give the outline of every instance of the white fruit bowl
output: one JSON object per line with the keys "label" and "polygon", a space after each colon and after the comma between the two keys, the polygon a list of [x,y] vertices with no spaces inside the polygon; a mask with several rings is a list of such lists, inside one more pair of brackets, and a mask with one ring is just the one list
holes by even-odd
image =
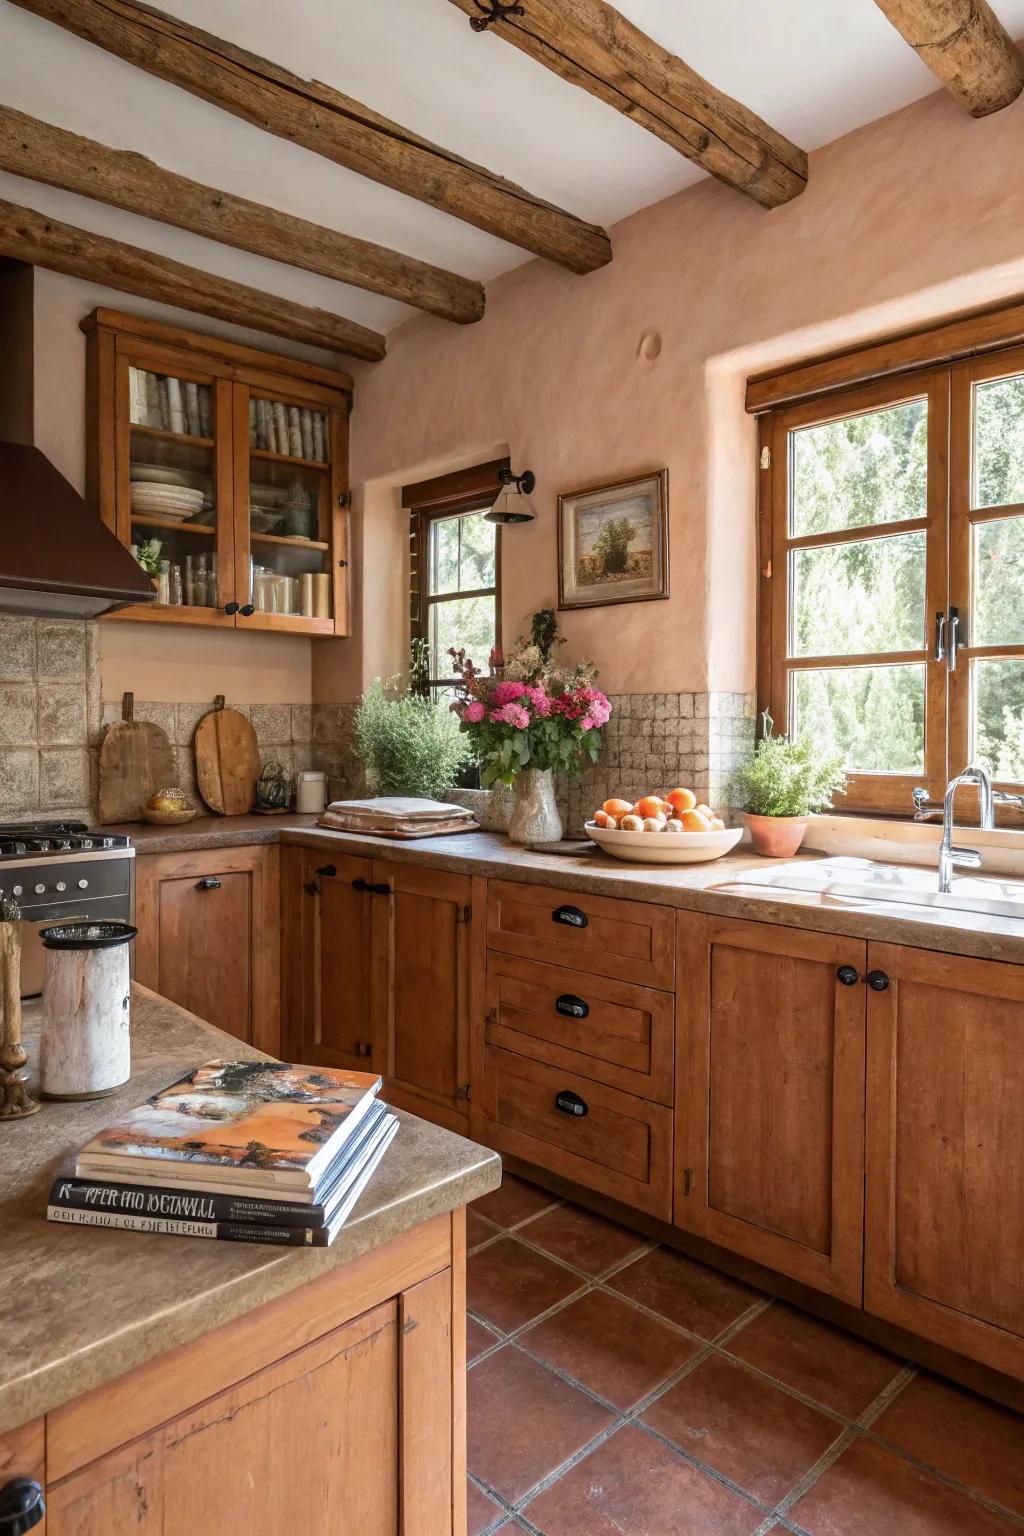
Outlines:
{"label": "white fruit bowl", "polygon": [[646,863],[681,864],[711,861],[724,856],[741,840],[743,828],[733,828],[720,831],[671,833],[667,832],[640,832],[605,829],[587,821],[584,829],[589,837],[606,852],[626,861]]}

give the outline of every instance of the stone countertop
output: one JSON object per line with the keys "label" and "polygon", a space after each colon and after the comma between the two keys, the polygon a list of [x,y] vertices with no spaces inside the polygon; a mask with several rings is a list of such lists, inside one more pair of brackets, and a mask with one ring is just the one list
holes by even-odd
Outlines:
{"label": "stone countertop", "polygon": [[[319,848],[334,846],[356,856],[383,858],[412,865],[557,886],[570,890],[650,902],[714,914],[974,956],[1024,963],[1024,919],[890,903],[840,902],[835,898],[746,884],[743,877],[774,863],[744,846],[721,860],[692,865],[670,866],[631,864],[613,858],[596,849],[579,855],[553,855],[518,847],[501,834],[480,832],[406,841],[346,833],[318,827],[315,816],[290,813],[281,816],[203,817],[176,829],[131,823],[115,829],[130,834],[139,854],[281,842]],[[797,858],[810,861],[823,855],[803,851]]]}
{"label": "stone countertop", "polygon": [[[47,1103],[31,1118],[0,1125],[0,1435],[381,1245],[429,1219],[457,1208],[498,1186],[501,1161],[495,1153],[400,1110],[400,1131],[354,1211],[331,1248],[301,1250],[47,1223],[45,1209],[51,1183],[85,1141],[124,1110],[135,1105],[201,1061],[225,1055],[233,1059],[258,1059],[261,1054],[140,986],[133,987],[131,1083],[109,1098],[79,1103]],[[38,1004],[26,1007],[25,1032],[33,1082],[39,1018]]]}

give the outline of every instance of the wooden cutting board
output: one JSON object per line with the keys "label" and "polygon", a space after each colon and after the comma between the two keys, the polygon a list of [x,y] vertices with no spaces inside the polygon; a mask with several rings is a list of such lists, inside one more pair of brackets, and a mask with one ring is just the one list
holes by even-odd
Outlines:
{"label": "wooden cutting board", "polygon": [[166,733],[156,724],[133,721],[133,693],[124,693],[122,703],[122,721],[108,728],[101,745],[99,768],[99,817],[101,824],[141,820],[143,804],[158,790],[176,785],[176,772],[174,752]]}
{"label": "wooden cutting board", "polygon": [[197,782],[200,795],[210,810],[218,814],[231,815],[245,814],[253,808],[260,764],[256,735],[249,721],[237,711],[223,707],[220,697],[214,709],[202,718],[196,729],[194,740]]}

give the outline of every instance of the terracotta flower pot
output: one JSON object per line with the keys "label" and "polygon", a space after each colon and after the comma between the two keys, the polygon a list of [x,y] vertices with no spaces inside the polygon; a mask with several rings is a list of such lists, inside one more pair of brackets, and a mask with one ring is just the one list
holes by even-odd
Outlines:
{"label": "terracotta flower pot", "polygon": [[778,858],[792,857],[798,850],[804,838],[809,821],[809,817],[772,817],[746,813],[745,818],[756,851],[761,855]]}

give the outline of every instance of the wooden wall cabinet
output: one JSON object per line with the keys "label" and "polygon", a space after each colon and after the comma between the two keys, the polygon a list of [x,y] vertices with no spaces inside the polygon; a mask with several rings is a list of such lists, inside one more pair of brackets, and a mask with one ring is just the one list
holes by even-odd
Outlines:
{"label": "wooden wall cabinet", "polygon": [[207,1335],[155,1359],[0,1438],[0,1483],[29,1476],[45,1487],[47,1515],[34,1529],[44,1536],[109,1536],[130,1530],[141,1536],[191,1536],[200,1531],[223,1536],[267,1536],[287,1529],[322,1536],[465,1536],[465,1213],[441,1216]]}
{"label": "wooden wall cabinet", "polygon": [[869,945],[869,965],[890,980],[887,988],[868,994],[867,1199],[864,1305],[870,1312],[1003,1372],[1024,1380],[1024,1037],[1024,967],[879,944]]}
{"label": "wooden wall cabinet", "polygon": [[859,1307],[862,1297],[864,1063],[866,946],[862,941],[767,924],[681,913],[678,919],[680,985],[677,994],[677,1163],[675,1221],[680,1227]]}
{"label": "wooden wall cabinet", "polygon": [[282,908],[287,945],[284,974],[286,1046],[297,1060],[380,1072],[389,1101],[463,1134],[468,1132],[470,1107],[470,1002],[483,914],[482,880],[391,863],[294,847],[285,849]]}
{"label": "wooden wall cabinet", "polygon": [[[127,548],[156,537],[172,570],[171,601],[120,610],[116,618],[321,635],[349,633],[348,428],[353,385],[347,375],[100,308],[83,322],[88,348],[88,493],[100,516]],[[185,518],[159,505],[169,486],[202,493],[202,505]],[[173,570],[180,572],[182,601],[174,601]]]}
{"label": "wooden wall cabinet", "polygon": [[266,845],[165,854],[143,854],[136,857],[136,911],[135,980],[225,1031],[272,1055],[280,1055],[279,886],[279,848]]}

